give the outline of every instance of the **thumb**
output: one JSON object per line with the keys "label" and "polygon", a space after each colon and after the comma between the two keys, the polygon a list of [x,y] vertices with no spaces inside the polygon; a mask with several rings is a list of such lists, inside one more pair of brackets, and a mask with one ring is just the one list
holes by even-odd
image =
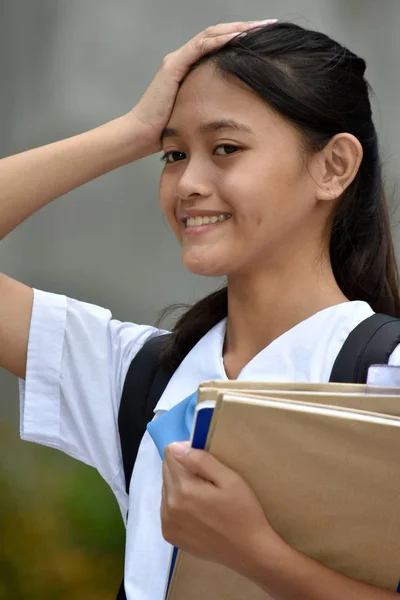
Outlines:
{"label": "thumb", "polygon": [[233,471],[221,463],[208,452],[191,448],[190,442],[177,442],[169,445],[169,450],[175,459],[193,474],[213,483],[220,488],[233,479],[234,473]]}

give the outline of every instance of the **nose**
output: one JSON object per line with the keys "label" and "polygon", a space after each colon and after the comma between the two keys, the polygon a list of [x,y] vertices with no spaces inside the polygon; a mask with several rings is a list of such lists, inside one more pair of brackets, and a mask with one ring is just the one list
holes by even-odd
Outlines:
{"label": "nose", "polygon": [[199,162],[191,160],[188,163],[184,171],[181,175],[176,186],[176,196],[182,200],[189,200],[204,197],[204,198],[209,197],[212,193],[212,184],[209,171],[204,165],[199,164]]}

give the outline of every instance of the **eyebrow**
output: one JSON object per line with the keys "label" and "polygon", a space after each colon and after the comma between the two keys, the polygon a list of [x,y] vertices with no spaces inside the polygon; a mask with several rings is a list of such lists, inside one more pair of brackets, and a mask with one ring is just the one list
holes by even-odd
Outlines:
{"label": "eyebrow", "polygon": [[[231,119],[224,119],[216,121],[210,122],[199,127],[198,131],[201,133],[207,133],[219,131],[228,129],[245,133],[250,134],[254,134],[254,131],[248,126]],[[178,129],[172,128],[165,128],[161,135],[161,141],[169,137],[178,137],[181,135]]]}

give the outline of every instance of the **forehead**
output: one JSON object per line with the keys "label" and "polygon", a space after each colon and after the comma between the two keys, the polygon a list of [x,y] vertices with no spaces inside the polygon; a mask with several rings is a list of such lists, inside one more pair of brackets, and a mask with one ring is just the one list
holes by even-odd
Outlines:
{"label": "forehead", "polygon": [[223,77],[210,62],[202,65],[189,74],[179,90],[171,117],[167,127],[172,128],[190,130],[199,128],[203,122],[216,121],[224,119],[234,119],[248,125],[251,129],[269,127],[273,124],[277,125],[283,120],[260,98],[249,88],[238,79]]}

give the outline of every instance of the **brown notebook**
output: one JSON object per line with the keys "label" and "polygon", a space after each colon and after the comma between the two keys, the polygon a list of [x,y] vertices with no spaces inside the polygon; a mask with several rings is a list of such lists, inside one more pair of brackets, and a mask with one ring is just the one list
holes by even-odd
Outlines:
{"label": "brown notebook", "polygon": [[[327,386],[309,387],[290,385],[286,390],[278,390],[279,384],[270,384],[270,396],[256,398],[251,394],[268,394],[264,384],[247,384],[251,389],[244,392],[246,385],[231,385],[226,383],[217,390],[208,383],[201,386],[200,397],[211,399],[217,395],[217,401],[206,447],[216,458],[242,475],[255,491],[272,526],[293,547],[334,569],[357,579],[395,591],[400,577],[400,423],[400,396],[366,396],[363,386]],[[198,559],[185,552],[179,552],[168,594],[168,600],[266,600],[269,596],[255,585],[232,571],[216,564]],[[224,392],[223,387],[230,387],[232,393]]]}
{"label": "brown notebook", "polygon": [[215,381],[202,383],[199,387],[198,394],[198,402],[209,400],[216,401],[219,394],[224,393],[244,394],[249,397],[266,397],[310,403],[335,406],[354,410],[354,409],[386,414],[392,416],[400,416],[400,388],[384,388],[354,384],[312,384],[302,383],[298,384],[290,383],[236,382],[232,381],[227,382]]}

